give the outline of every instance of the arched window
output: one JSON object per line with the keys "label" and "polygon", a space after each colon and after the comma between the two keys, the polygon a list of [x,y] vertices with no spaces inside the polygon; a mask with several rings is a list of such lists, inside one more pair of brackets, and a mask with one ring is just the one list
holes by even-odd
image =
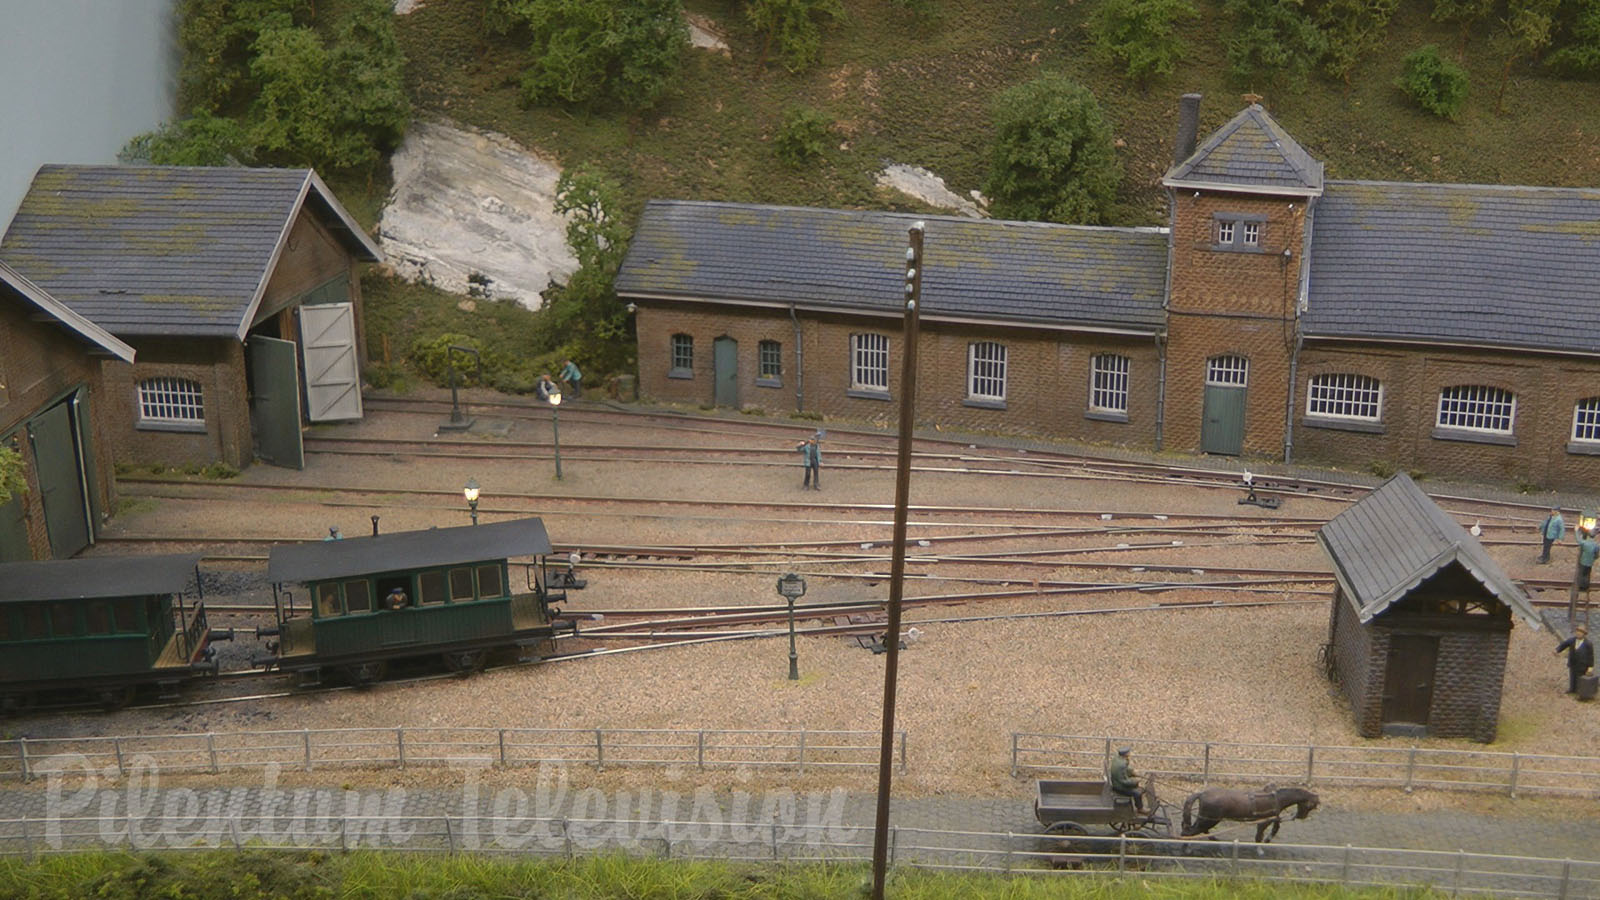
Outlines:
{"label": "arched window", "polygon": [[1006,375],[1007,349],[1005,345],[994,342],[974,342],[969,345],[968,395],[971,400],[1004,401],[1006,392]]}
{"label": "arched window", "polygon": [[1591,397],[1580,401],[1575,406],[1571,440],[1576,443],[1585,443],[1600,444],[1600,397]]}
{"label": "arched window", "polygon": [[1382,385],[1378,380],[1368,376],[1350,373],[1331,373],[1314,376],[1310,381],[1307,396],[1307,415],[1314,417],[1357,420],[1375,422],[1380,420],[1382,408]]}
{"label": "arched window", "polygon": [[1089,406],[1091,411],[1124,414],[1128,413],[1130,358],[1117,354],[1098,354],[1091,359],[1091,380]]}
{"label": "arched window", "polygon": [[684,378],[691,378],[693,374],[694,354],[693,337],[686,334],[675,334],[671,336],[669,377]]}
{"label": "arched window", "polygon": [[1481,385],[1460,385],[1443,388],[1440,393],[1436,425],[1441,428],[1497,434],[1512,434],[1515,414],[1515,395],[1500,388]]}
{"label": "arched window", "polygon": [[176,377],[156,377],[143,380],[138,384],[139,424],[146,426],[173,426],[184,427],[203,426],[205,420],[202,385],[198,382]]}

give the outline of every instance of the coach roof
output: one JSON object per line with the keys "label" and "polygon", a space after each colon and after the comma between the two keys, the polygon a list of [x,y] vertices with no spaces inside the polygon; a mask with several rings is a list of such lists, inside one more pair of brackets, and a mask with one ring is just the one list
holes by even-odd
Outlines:
{"label": "coach roof", "polygon": [[7,602],[135,597],[181,593],[189,590],[196,578],[196,567],[202,556],[195,554],[158,556],[102,557],[79,559],[0,563],[0,600]]}
{"label": "coach roof", "polygon": [[693,300],[899,314],[902,295],[908,226],[925,220],[922,317],[1110,329],[1147,335],[1162,331],[1168,240],[1165,229],[1093,227],[861,211],[654,199],[647,205],[615,284],[623,297]]}
{"label": "coach roof", "polygon": [[275,583],[306,582],[528,556],[549,554],[552,550],[543,522],[536,517],[495,523],[394,533],[367,537],[273,546],[269,557],[268,580]]}

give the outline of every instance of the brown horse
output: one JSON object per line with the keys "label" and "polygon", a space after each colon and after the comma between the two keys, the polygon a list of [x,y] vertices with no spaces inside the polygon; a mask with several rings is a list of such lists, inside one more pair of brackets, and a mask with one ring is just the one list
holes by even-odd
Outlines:
{"label": "brown horse", "polygon": [[[1182,836],[1187,837],[1204,834],[1224,820],[1257,823],[1256,843],[1268,842],[1278,833],[1283,811],[1290,806],[1296,806],[1295,819],[1304,819],[1319,805],[1318,795],[1306,788],[1294,786],[1281,788],[1269,784],[1260,792],[1215,788],[1210,788],[1190,795],[1183,804]],[[1198,818],[1191,820],[1191,811],[1198,802]]]}

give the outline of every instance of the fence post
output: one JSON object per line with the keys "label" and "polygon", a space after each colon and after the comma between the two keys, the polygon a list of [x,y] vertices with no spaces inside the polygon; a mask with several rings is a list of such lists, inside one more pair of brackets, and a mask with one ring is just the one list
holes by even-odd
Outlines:
{"label": "fence post", "polygon": [[799,774],[803,775],[805,766],[806,732],[803,728],[799,734],[799,746],[798,744],[799,757],[798,761],[799,765]]}
{"label": "fence post", "polygon": [[234,845],[236,852],[242,852],[242,844],[239,837],[238,830],[238,821],[234,818],[229,818],[229,824],[230,836]]}
{"label": "fence post", "polygon": [[1231,873],[1235,878],[1239,873],[1238,859],[1239,861],[1239,841],[1236,837],[1232,842],[1231,853]]}
{"label": "fence post", "polygon": [[1349,884],[1352,847],[1348,842],[1344,849],[1340,882],[1345,885]]}
{"label": "fence post", "polygon": [[1313,777],[1315,754],[1315,745],[1308,745],[1308,750],[1305,783],[1308,788],[1312,785]]}
{"label": "fence post", "polygon": [[1568,900],[1569,896],[1570,877],[1572,862],[1571,858],[1563,861],[1561,884],[1560,887],[1559,900]]}
{"label": "fence post", "polygon": [[339,816],[339,853],[350,853],[350,816]]}
{"label": "fence post", "polygon": [[568,858],[572,858],[574,854],[572,841],[570,833],[570,826],[568,818],[564,817],[560,820],[561,823],[565,853]]}
{"label": "fence post", "polygon": [[1515,800],[1517,797],[1517,785],[1519,776],[1520,764],[1520,753],[1512,752],[1512,763],[1508,787],[1509,791],[1509,796]]}
{"label": "fence post", "polygon": [[453,855],[456,851],[455,842],[452,829],[448,815],[442,817],[447,838],[448,852]]}
{"label": "fence post", "polygon": [[1413,780],[1417,750],[1418,749],[1414,746],[1409,749],[1407,763],[1405,778],[1405,782],[1403,788],[1404,792],[1411,793],[1413,789]]}
{"label": "fence post", "polygon": [[1204,766],[1200,773],[1200,784],[1207,785],[1211,783],[1211,745],[1209,741],[1206,744],[1205,762]]}
{"label": "fence post", "polygon": [[207,746],[210,762],[210,769],[212,774],[218,774],[218,762],[216,749],[214,745],[214,733],[207,733],[206,737],[207,741]]}
{"label": "fence post", "polygon": [[907,757],[907,733],[904,729],[899,732],[900,744],[900,773],[905,775],[908,770]]}
{"label": "fence post", "polygon": [[1008,831],[1006,835],[1007,840],[1004,860],[1004,874],[1011,875],[1012,866],[1013,846],[1015,837],[1014,833]]}
{"label": "fence post", "polygon": [[27,782],[32,780],[27,749],[27,738],[23,737],[18,740],[23,781]]}
{"label": "fence post", "polygon": [[21,821],[22,831],[27,861],[32,864],[35,860],[35,852],[28,818],[24,817]]}
{"label": "fence post", "polygon": [[1459,894],[1465,862],[1463,850],[1458,849],[1457,861],[1454,873],[1451,894],[1452,898]]}
{"label": "fence post", "polygon": [[775,861],[779,859],[778,834],[778,826],[775,818],[770,827],[770,836],[772,857]]}
{"label": "fence post", "polygon": [[893,868],[895,864],[897,854],[898,830],[898,826],[890,826],[890,839],[889,843],[887,864],[889,868]]}
{"label": "fence post", "polygon": [[1118,872],[1126,872],[1126,861],[1127,839],[1126,832],[1120,832],[1119,837],[1118,860]]}
{"label": "fence post", "polygon": [[404,727],[396,727],[397,749],[397,764],[400,769],[405,769]]}
{"label": "fence post", "polygon": [[1019,773],[1018,757],[1019,755],[1019,734],[1016,732],[1011,732],[1011,775],[1014,779]]}
{"label": "fence post", "polygon": [[505,729],[498,730],[498,745],[499,765],[503,768],[507,767],[507,762],[505,744]]}
{"label": "fence post", "polygon": [[310,734],[309,729],[303,729],[304,763],[304,770],[308,772],[312,771],[312,760]]}
{"label": "fence post", "polygon": [[598,728],[595,731],[596,757],[596,763],[597,771],[603,771],[604,766],[603,743],[602,730]]}
{"label": "fence post", "polygon": [[118,775],[119,778],[125,775],[124,757],[120,738],[114,738],[113,743]]}
{"label": "fence post", "polygon": [[705,767],[704,761],[705,749],[705,732],[702,728],[697,735],[697,767],[701,769]]}

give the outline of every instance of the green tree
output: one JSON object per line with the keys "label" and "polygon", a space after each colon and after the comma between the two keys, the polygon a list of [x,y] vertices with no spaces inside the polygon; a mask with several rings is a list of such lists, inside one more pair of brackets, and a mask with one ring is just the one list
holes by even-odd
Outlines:
{"label": "green tree", "polygon": [[1225,41],[1228,52],[1228,74],[1241,85],[1252,85],[1260,78],[1276,84],[1286,79],[1288,85],[1297,87],[1304,83],[1306,75],[1328,49],[1328,40],[1306,14],[1302,0],[1224,0],[1222,7],[1233,20],[1233,29]]}
{"label": "green tree", "polygon": [[1560,9],[1557,34],[1553,42],[1555,49],[1545,57],[1545,66],[1560,76],[1574,78],[1592,78],[1600,76],[1600,0],[1566,0]]}
{"label": "green tree", "polygon": [[1327,39],[1327,50],[1323,60],[1323,68],[1331,76],[1350,86],[1352,76],[1362,58],[1382,45],[1389,23],[1399,4],[1399,0],[1313,0],[1312,18]]}
{"label": "green tree", "polygon": [[634,110],[652,107],[671,85],[681,65],[683,49],[688,45],[688,32],[679,0],[491,0],[485,24],[493,31],[516,33],[528,39],[530,64],[521,77],[523,99],[534,104],[559,102],[582,106],[599,106],[612,103]]}
{"label": "green tree", "polygon": [[990,173],[985,187],[996,215],[1008,218],[1091,224],[1104,222],[1113,204],[1121,171],[1114,152],[1112,132],[1093,93],[1062,75],[1050,74],[1008,89],[997,100]]}
{"label": "green tree", "polygon": [[818,61],[821,55],[821,27],[824,21],[838,21],[846,16],[841,0],[749,0],[746,12],[748,21],[765,37],[761,56],[765,60],[775,42],[787,70],[795,73],[805,70]]}
{"label": "green tree", "polygon": [[1559,0],[1509,0],[1500,41],[1505,57],[1502,69],[1502,77],[1496,97],[1496,110],[1503,112],[1505,92],[1509,82],[1513,65],[1520,59],[1535,57],[1551,40]]}
{"label": "green tree", "polygon": [[0,445],[0,506],[9,503],[13,497],[19,496],[26,492],[27,486],[24,462],[19,452],[6,445]]}
{"label": "green tree", "polygon": [[311,26],[314,16],[313,0],[179,0],[177,33],[180,56],[178,79],[178,109],[186,115],[201,111],[229,116],[237,114],[250,104],[259,88],[250,72],[257,39],[268,30]]}
{"label": "green tree", "polygon": [[1405,57],[1401,76],[1394,83],[1423,109],[1442,118],[1454,118],[1467,96],[1469,81],[1466,71],[1458,64],[1441,56],[1436,45],[1428,45],[1413,52]]}
{"label": "green tree", "polygon": [[1495,8],[1497,0],[1434,0],[1431,18],[1436,22],[1456,25],[1459,30],[1459,38],[1458,57],[1464,57],[1470,34],[1474,27],[1488,18]]}
{"label": "green tree", "polygon": [[201,110],[188,118],[164,123],[156,131],[143,134],[133,139],[119,154],[121,161],[166,165],[199,166],[221,166],[241,163],[250,157],[252,149],[244,130],[237,121]]}
{"label": "green tree", "polygon": [[564,350],[566,355],[588,360],[588,366],[604,372],[623,368],[631,345],[628,314],[615,293],[614,281],[627,248],[629,230],[618,216],[622,192],[617,184],[593,168],[583,166],[563,172],[557,183],[555,210],[568,217],[566,240],[580,266],[564,285],[554,285],[544,293],[545,305],[540,311],[540,329],[546,342],[535,351]]}
{"label": "green tree", "polygon": [[792,107],[784,111],[782,122],[773,141],[774,149],[779,159],[792,167],[799,168],[811,160],[824,156],[833,122],[824,112],[806,107]]}
{"label": "green tree", "polygon": [[1090,16],[1089,33],[1096,55],[1105,61],[1123,68],[1125,74],[1143,89],[1153,77],[1171,75],[1185,48],[1175,29],[1176,24],[1197,16],[1197,10],[1186,0],[1104,0]]}

